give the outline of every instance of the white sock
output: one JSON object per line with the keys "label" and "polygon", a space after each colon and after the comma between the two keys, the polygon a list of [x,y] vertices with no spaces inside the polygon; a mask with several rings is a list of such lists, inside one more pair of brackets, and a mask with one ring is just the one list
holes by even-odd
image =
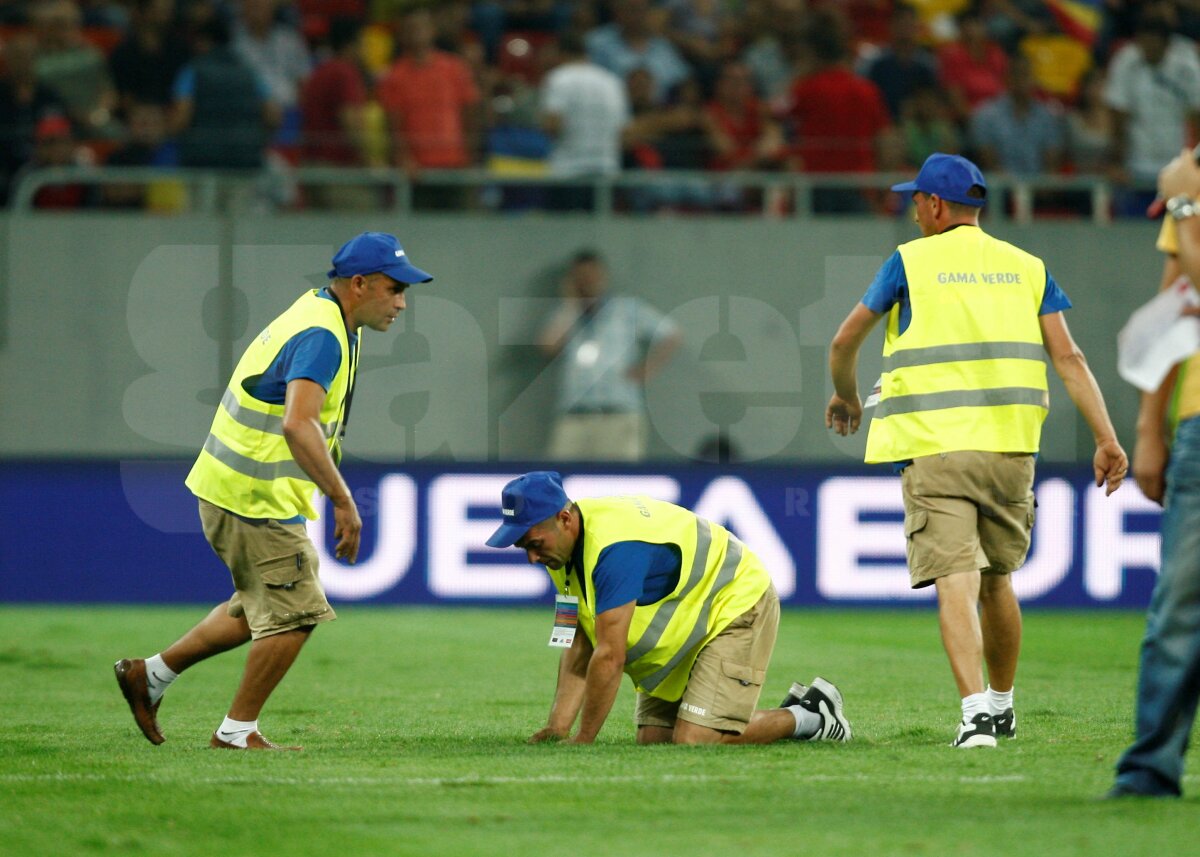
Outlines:
{"label": "white sock", "polygon": [[1013,689],[1006,692],[1000,692],[995,690],[989,685],[986,691],[990,713],[994,716],[1002,714],[1008,709],[1013,707]]}
{"label": "white sock", "polygon": [[247,736],[252,732],[258,731],[258,721],[237,721],[226,716],[223,722],[217,731],[217,735],[221,740],[239,747],[247,747]]}
{"label": "white sock", "polygon": [[972,694],[962,699],[962,707],[963,723],[969,723],[979,713],[990,714],[987,693],[981,692],[980,693]]}
{"label": "white sock", "polygon": [[166,666],[160,654],[157,654],[145,661],[148,688],[151,704],[156,703],[163,695],[173,681],[178,678],[178,674]]}
{"label": "white sock", "polygon": [[819,714],[811,711],[798,704],[786,708],[795,717],[796,726],[792,736],[801,739],[811,738],[821,729],[823,717]]}

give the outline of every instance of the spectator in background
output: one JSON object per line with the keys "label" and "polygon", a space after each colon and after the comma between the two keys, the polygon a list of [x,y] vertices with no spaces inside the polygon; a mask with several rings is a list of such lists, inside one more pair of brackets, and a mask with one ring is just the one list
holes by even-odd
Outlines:
{"label": "spectator in background", "polygon": [[1155,196],[1154,188],[1159,169],[1178,154],[1179,150],[1200,131],[1200,62],[1194,42],[1172,34],[1173,19],[1169,11],[1159,6],[1147,6],[1138,16],[1133,41],[1117,51],[1109,65],[1105,100],[1113,115],[1113,147],[1109,162],[1111,180],[1127,188],[1114,200],[1118,214],[1139,217]]}
{"label": "spectator in background", "polygon": [[890,43],[868,66],[865,76],[877,86],[882,94],[893,120],[900,119],[902,103],[916,91],[937,85],[937,60],[931,52],[921,46],[918,40],[920,29],[920,18],[911,6],[897,5],[893,11],[890,23]]}
{"label": "spectator in background", "polygon": [[312,62],[305,41],[294,27],[276,20],[275,16],[277,0],[239,0],[236,19],[232,31],[232,48],[249,67],[255,70],[268,87],[270,98],[282,111],[281,126],[277,134],[277,142],[284,145],[292,145],[298,142],[300,126],[299,103],[299,86],[311,71]]}
{"label": "spectator in background", "polygon": [[[540,96],[541,125],[553,141],[549,159],[551,176],[565,178],[607,176],[619,172],[621,164],[621,133],[630,120],[630,107],[623,82],[613,73],[588,59],[582,39],[576,33],[567,33],[559,41],[559,64],[542,80]],[[591,209],[592,187],[559,186],[551,190],[550,207],[557,210]]]}
{"label": "spectator in background", "polygon": [[714,98],[706,106],[708,121],[707,128],[712,156],[708,167],[717,170],[772,170],[782,167],[786,158],[786,145],[781,128],[771,116],[764,103],[757,98],[754,92],[752,75],[748,67],[742,62],[730,62],[723,65],[717,81]]}
{"label": "spectator in background", "polygon": [[[839,16],[823,11],[814,14],[804,40],[812,63],[812,70],[792,85],[787,113],[794,140],[794,167],[809,173],[852,172],[873,172],[880,164],[878,156],[887,150],[891,128],[887,109],[880,91],[872,82],[855,74],[850,67],[850,53],[846,30]],[[813,210],[817,213],[853,213],[869,211],[868,198],[858,189],[823,187],[813,191]]]}
{"label": "spectator in background", "polygon": [[1054,15],[1045,0],[987,0],[983,5],[985,24],[989,37],[993,39],[1010,55],[1015,54],[1022,39],[1030,35],[1038,35],[1056,31],[1057,27]]}
{"label": "spectator in background", "polygon": [[592,61],[624,79],[636,68],[645,67],[650,71],[655,85],[654,96],[657,103],[664,103],[669,92],[690,75],[690,68],[669,41],[661,35],[663,20],[659,11],[651,9],[649,0],[613,0],[614,21],[589,32],[586,37],[586,49]]}
{"label": "spectator in background", "polygon": [[668,0],[664,5],[668,14],[667,35],[689,65],[704,91],[711,92],[722,64],[738,55],[740,48],[740,31],[728,5],[721,0]]}
{"label": "spectator in background", "polygon": [[[78,145],[69,117],[59,113],[49,113],[38,119],[34,132],[34,147],[31,159],[19,169],[12,182],[15,189],[27,173],[34,170],[57,167],[86,166],[91,164],[90,152]],[[83,183],[47,184],[40,188],[33,197],[32,204],[35,209],[79,209],[90,203],[89,187]]]}
{"label": "spectator in background", "polygon": [[134,104],[153,104],[165,108],[170,105],[172,88],[179,71],[187,60],[187,46],[171,32],[172,0],[134,0],[130,30],[109,56],[109,68],[115,85],[122,114],[127,115]]}
{"label": "spectator in background", "polygon": [[1104,100],[1105,78],[1103,69],[1092,68],[1081,81],[1078,100],[1067,116],[1067,158],[1073,173],[1085,175],[1100,175],[1105,174],[1113,144],[1114,120]]}
{"label": "spectator in background", "polygon": [[1002,48],[988,38],[985,23],[976,11],[969,10],[958,17],[959,39],[942,47],[939,53],[939,60],[942,84],[950,94],[957,118],[965,121],[975,107],[987,100],[1000,95],[1004,88],[1008,60]]}
{"label": "spectator in background", "polygon": [[361,23],[352,18],[336,18],[331,22],[328,36],[330,56],[317,66],[302,86],[299,98],[302,126],[301,161],[307,165],[349,167],[366,165],[364,150],[364,111],[368,101],[368,84],[362,61]]}
{"label": "spectator in background", "polygon": [[114,136],[120,130],[112,115],[116,105],[116,95],[103,54],[84,39],[79,8],[70,0],[44,0],[33,12],[33,30],[37,40],[36,73],[39,81],[56,93],[66,106],[68,114],[80,134],[85,138]]}
{"label": "spectator in background", "polygon": [[[133,103],[126,112],[127,141],[109,155],[105,165],[116,167],[169,167],[178,164],[177,150],[167,139],[166,111],[159,104]],[[107,184],[101,187],[103,206],[111,208],[149,209],[159,211],[177,211],[183,204],[183,188],[176,180],[165,178],[160,181],[124,184]]]}
{"label": "spectator in background", "polygon": [[958,154],[961,149],[961,140],[949,102],[941,89],[934,85],[921,88],[911,94],[902,106],[900,133],[902,140],[904,163],[910,167],[919,167],[928,157],[936,152]]}
{"label": "spectator in background", "polygon": [[415,181],[414,204],[421,208],[457,208],[463,205],[463,195],[459,187],[422,184],[418,180],[423,170],[461,168],[471,165],[478,140],[478,117],[480,94],[467,64],[459,56],[435,50],[433,21],[428,10],[416,10],[404,16],[400,24],[405,50],[378,85],[378,98],[388,118],[393,148],[391,161]]}
{"label": "spectator in background", "polygon": [[1007,74],[1007,89],[1003,94],[982,104],[972,115],[970,125],[972,144],[983,169],[1023,176],[1057,172],[1061,166],[1064,149],[1064,135],[1061,116],[1036,98],[1036,84],[1028,58],[1019,54],[1010,59]]}
{"label": "spectator in background", "polygon": [[752,70],[757,94],[769,103],[783,102],[794,75],[791,53],[800,39],[804,17],[803,0],[747,0],[744,11],[743,22],[747,43],[741,55],[742,61]]}
{"label": "spectator in background", "polygon": [[171,131],[178,136],[180,164],[185,167],[206,167],[236,169],[257,169],[263,166],[265,149],[271,129],[278,125],[280,114],[278,106],[270,98],[270,90],[254,69],[230,48],[230,27],[221,17],[212,17],[200,25],[194,35],[192,48],[194,59],[183,68],[174,86],[174,100],[170,120]]}
{"label": "spectator in background", "polygon": [[65,106],[57,94],[39,81],[35,72],[36,42],[30,35],[17,35],[4,43],[3,58],[4,75],[0,80],[0,203],[7,202],[12,177],[19,168],[34,157],[34,130],[40,118],[51,113],[65,113]]}
{"label": "spectator in background", "polygon": [[645,456],[646,430],[644,411],[644,385],[670,358],[683,340],[676,325],[640,298],[608,294],[609,274],[603,259],[593,250],[581,250],[575,255],[563,281],[560,307],[548,318],[539,335],[538,344],[546,358],[559,357],[561,366],[556,419],[548,452],[553,460],[640,461]]}

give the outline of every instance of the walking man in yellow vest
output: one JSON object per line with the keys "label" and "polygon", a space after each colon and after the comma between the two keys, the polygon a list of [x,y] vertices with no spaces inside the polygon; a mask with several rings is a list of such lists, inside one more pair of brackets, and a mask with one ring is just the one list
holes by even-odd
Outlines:
{"label": "walking man in yellow vest", "polygon": [[562,739],[583,744],[593,743],[613,706],[623,671],[632,678],[638,692],[636,716],[638,744],[767,743],[782,739],[849,741],[852,733],[838,688],[818,676],[810,687],[794,683],[781,708],[755,711],[775,643],[780,605],[768,573],[757,556],[725,528],[676,505],[637,495],[569,500],[558,473],[537,470],[507,483],[501,497],[503,522],[486,544],[524,549],[530,562],[545,565],[558,592],[551,645],[562,648],[557,687],[547,723],[528,740],[532,743]]}
{"label": "walking man in yellow vest", "polygon": [[[1096,485],[1107,482],[1107,495],[1118,489],[1129,467],[1097,385],[1061,314],[1072,305],[1039,259],[980,230],[978,220],[988,188],[977,166],[963,157],[936,153],[928,157],[915,180],[894,186],[893,190],[911,193],[922,238],[901,245],[882,267],[862,300],[849,314],[832,340],[830,362],[835,392],[827,406],[826,425],[842,436],[857,431],[863,415],[855,372],[859,349],[878,320],[887,315],[880,396],[869,431],[865,461],[892,464],[901,472],[911,587],[936,586],[942,639],[962,701],[962,719],[952,747],[996,747],[996,736],[1016,736],[1013,689],[1021,639],[1021,615],[1009,575],[1025,563],[1034,517],[1033,477],[1041,427],[1049,406],[1044,351],[1094,434]],[[985,691],[982,663],[987,665],[988,684]]]}
{"label": "walking man in yellow vest", "polygon": [[264,703],[291,666],[316,624],[336,618],[318,579],[318,558],[303,521],[317,517],[312,498],[316,488],[328,497],[333,508],[336,557],[356,561],[362,524],[356,504],[337,466],[354,390],[362,326],[386,332],[406,305],[406,287],[433,279],[411,264],[395,236],[368,232],[351,239],[335,254],[328,287],[307,292],[256,337],[237,364],[205,443],[185,483],[198,499],[202,526],[210,545],[231,571],[235,593],[175,643],[149,659],[122,659],[115,664],[116,678],[141,731],[155,745],[165,741],[156,718],[163,694],[180,673],[204,659],[251,642],[242,679],[227,716],[209,741],[212,747],[230,749],[301,749],[277,747],[259,732],[258,717]]}

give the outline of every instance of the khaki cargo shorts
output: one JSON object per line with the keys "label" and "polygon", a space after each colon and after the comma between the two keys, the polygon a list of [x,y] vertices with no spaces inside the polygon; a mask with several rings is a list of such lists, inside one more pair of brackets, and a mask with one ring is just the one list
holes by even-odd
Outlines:
{"label": "khaki cargo shorts", "polygon": [[235,618],[245,617],[254,639],[333,620],[337,616],[328,602],[318,577],[318,556],[303,524],[284,524],[268,520],[251,522],[202,499],[198,501],[204,534],[213,549],[231,571],[235,593],[228,603],[228,614]]}
{"label": "khaki cargo shorts", "polygon": [[670,702],[639,692],[635,716],[636,726],[652,726],[673,729],[677,718],[713,729],[740,734],[745,730],[757,705],[776,639],[780,612],[779,599],[773,586],[769,585],[767,590],[755,605],[736,619],[703,648],[694,664],[682,699]]}
{"label": "khaki cargo shorts", "polygon": [[908,565],[912,589],[924,587],[949,574],[979,570],[986,574],[1008,574],[1023,566],[1028,552],[1035,515],[1033,487],[1035,460],[1033,454],[960,451],[916,458],[902,473]]}

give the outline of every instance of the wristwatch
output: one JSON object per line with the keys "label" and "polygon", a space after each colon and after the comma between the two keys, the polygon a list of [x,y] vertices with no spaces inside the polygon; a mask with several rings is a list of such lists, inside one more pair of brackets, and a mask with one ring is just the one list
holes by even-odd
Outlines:
{"label": "wristwatch", "polygon": [[1170,198],[1166,202],[1166,209],[1175,221],[1179,221],[1187,219],[1200,214],[1200,206],[1195,199],[1185,194],[1181,194]]}

